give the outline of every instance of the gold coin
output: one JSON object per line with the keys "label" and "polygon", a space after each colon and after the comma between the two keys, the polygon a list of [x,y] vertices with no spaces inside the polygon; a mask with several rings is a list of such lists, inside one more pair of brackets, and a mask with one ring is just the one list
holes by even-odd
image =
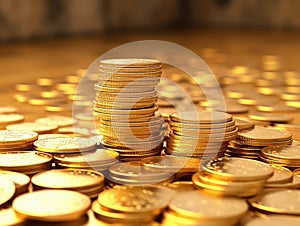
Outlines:
{"label": "gold coin", "polygon": [[25,218],[18,215],[15,212],[12,208],[4,209],[0,209],[0,225],[11,226],[19,226],[24,224],[25,222]]}
{"label": "gold coin", "polygon": [[17,123],[24,121],[25,116],[18,114],[0,114],[0,125],[1,127],[5,127],[7,125]]}
{"label": "gold coin", "polygon": [[250,131],[240,132],[238,135],[238,139],[249,142],[253,141],[256,142],[268,142],[285,141],[290,140],[292,137],[291,133],[287,131],[275,129],[265,128],[256,128]]}
{"label": "gold coin", "polygon": [[96,149],[97,145],[95,141],[91,139],[87,138],[77,137],[69,137],[71,138],[63,137],[58,137],[56,138],[49,138],[35,141],[34,144],[36,150],[53,153],[68,153],[92,150]]}
{"label": "gold coin", "polygon": [[171,120],[176,122],[197,123],[204,123],[202,124],[211,123],[224,123],[228,122],[232,120],[232,116],[229,114],[222,112],[213,111],[211,112],[207,111],[203,111],[201,112],[182,112],[171,114],[170,117]]}
{"label": "gold coin", "polygon": [[233,120],[225,123],[211,123],[213,124],[207,123],[183,123],[171,121],[169,121],[169,124],[172,129],[176,128],[191,129],[197,129],[199,130],[204,129],[202,130],[208,129],[215,130],[213,129],[218,129],[231,130],[235,127],[235,123]]}
{"label": "gold coin", "polygon": [[0,133],[0,145],[9,145],[29,143],[34,141],[38,139],[38,133],[29,131],[15,131],[1,130]]}
{"label": "gold coin", "polygon": [[76,190],[93,187],[99,186],[104,184],[104,176],[100,173],[93,171],[80,169],[53,169],[55,170],[50,170],[42,172],[33,176],[31,179],[33,186],[37,186],[38,188],[59,189],[76,189]]}
{"label": "gold coin", "polygon": [[0,175],[0,206],[4,204],[10,200],[13,196],[15,193],[15,186],[13,182],[10,179],[3,175]]}
{"label": "gold coin", "polygon": [[24,122],[26,123],[14,124],[6,126],[6,129],[9,130],[16,130],[29,131],[33,131],[38,133],[39,134],[56,132],[58,128],[58,126],[54,124],[45,124],[30,122]]}
{"label": "gold coin", "polygon": [[296,189],[300,188],[300,178],[297,174],[297,172],[293,173],[293,176],[291,181],[290,182],[274,184],[265,184],[265,188],[278,189]]}
{"label": "gold coin", "polygon": [[98,149],[93,152],[82,153],[78,154],[69,154],[55,155],[54,158],[56,162],[74,165],[85,166],[108,163],[115,163],[116,161],[119,157],[119,153],[115,151],[102,149]]}
{"label": "gold coin", "polygon": [[21,173],[10,171],[8,171],[0,170],[0,175],[4,175],[5,176],[11,181],[14,183],[16,190],[15,195],[18,195],[27,191],[29,186],[30,180],[29,176],[26,175]]}
{"label": "gold coin", "polygon": [[8,114],[17,112],[18,110],[16,107],[12,106],[0,106],[0,114]]}
{"label": "gold coin", "polygon": [[29,97],[27,100],[28,103],[32,105],[36,105],[40,106],[47,105],[54,105],[58,103],[65,102],[65,99],[61,97],[62,98],[43,98],[39,96],[35,97]]}
{"label": "gold coin", "polygon": [[156,214],[150,213],[137,214],[135,213],[126,213],[115,211],[108,210],[108,209],[100,205],[100,204],[97,200],[92,203],[92,209],[93,211],[99,219],[105,222],[108,222],[112,224],[115,223],[123,223],[133,225],[137,223],[141,225],[144,225],[145,223],[152,222]]}
{"label": "gold coin", "polygon": [[291,116],[278,113],[258,113],[252,114],[254,113],[250,114],[249,113],[248,117],[253,120],[264,121],[278,122],[285,123],[289,122],[293,120],[293,116],[292,118]]}
{"label": "gold coin", "polygon": [[273,168],[267,164],[254,160],[249,159],[237,158],[221,158],[206,162],[202,167],[211,177],[219,178],[222,179],[227,180],[227,179],[244,181],[259,180],[265,180],[269,178],[273,175]]}
{"label": "gold coin", "polygon": [[291,162],[291,163],[295,162],[299,162],[300,164],[300,146],[282,146],[280,147],[267,147],[262,149],[262,155],[265,157],[277,160],[287,160]]}
{"label": "gold coin", "polygon": [[124,186],[116,188],[104,191],[100,194],[98,198],[98,202],[103,206],[110,209],[118,211],[133,213],[137,213],[149,212],[157,210],[161,211],[166,208],[169,202],[173,197],[175,193],[173,190],[167,188],[155,186],[130,187],[129,187]]}
{"label": "gold coin", "polygon": [[261,218],[254,218],[247,222],[245,226],[272,226],[279,225],[294,226],[298,226],[300,223],[300,218],[295,216],[291,216],[285,215],[284,216],[278,215],[269,215]]}
{"label": "gold coin", "polygon": [[76,119],[74,119],[70,117],[64,116],[57,115],[53,116],[49,116],[44,118],[40,118],[36,119],[36,123],[44,124],[48,124],[57,125],[58,127],[62,127],[69,126],[73,125],[77,123]]}
{"label": "gold coin", "polygon": [[47,105],[45,108],[46,111],[49,112],[71,112],[73,108],[73,105],[72,104],[64,103],[59,102],[54,105]]}
{"label": "gold coin", "polygon": [[238,221],[240,217],[244,215],[247,212],[248,208],[246,201],[237,198],[229,197],[218,197],[206,194],[206,193],[198,191],[189,191],[182,193],[178,193],[172,200],[169,205],[170,209],[180,215],[189,218],[193,218],[207,220],[226,219],[235,219],[235,221],[232,225]]}
{"label": "gold coin", "polygon": [[[119,88],[117,87],[115,88],[106,86],[102,86],[99,84],[95,84],[95,86],[94,87],[97,92],[101,92],[116,93],[139,93],[141,96],[144,92],[148,93],[151,92],[155,92],[155,86],[147,86],[149,87],[137,86],[133,87],[129,86]],[[122,96],[122,94],[119,95]]]}
{"label": "gold coin", "polygon": [[62,190],[42,190],[24,194],[18,197],[13,201],[12,208],[19,214],[29,219],[41,221],[53,222],[64,221],[68,221],[77,219],[83,215],[87,212],[91,204],[90,198],[80,193],[74,191]]}
{"label": "gold coin", "polygon": [[263,193],[260,195],[256,197],[250,199],[249,202],[252,207],[260,211],[265,211],[269,213],[287,214],[292,215],[299,215],[300,213],[300,191],[298,190],[278,190],[276,191],[272,191]]}
{"label": "gold coin", "polygon": [[51,133],[53,134],[40,134],[38,137],[39,140],[44,139],[50,138],[63,137],[70,137],[69,135],[65,134]]}
{"label": "gold coin", "polygon": [[124,110],[115,109],[105,108],[100,108],[96,107],[93,109],[97,112],[106,114],[119,115],[123,115],[129,117],[130,117],[131,114],[144,115],[153,114],[158,110],[158,106],[155,105],[155,106],[149,108],[133,110],[128,109]]}
{"label": "gold coin", "polygon": [[274,170],[274,174],[266,181],[266,184],[274,184],[287,183],[292,181],[293,177],[293,173],[288,169],[280,166],[274,166],[276,165],[272,166]]}
{"label": "gold coin", "polygon": [[143,67],[159,67],[161,66],[161,62],[157,60],[151,59],[130,58],[121,58],[119,59],[110,59],[102,60],[100,61],[100,65],[110,67],[134,67],[132,68],[138,67],[136,68]]}

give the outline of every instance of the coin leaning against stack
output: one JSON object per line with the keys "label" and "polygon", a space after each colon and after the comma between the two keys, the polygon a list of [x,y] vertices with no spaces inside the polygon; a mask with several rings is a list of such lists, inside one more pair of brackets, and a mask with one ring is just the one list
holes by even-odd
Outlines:
{"label": "coin leaning against stack", "polygon": [[100,75],[99,80],[95,87],[97,93],[94,105],[94,114],[99,122],[96,126],[103,138],[102,142],[105,148],[119,152],[121,161],[139,160],[144,157],[156,155],[161,152],[164,135],[161,130],[164,121],[157,114],[158,107],[156,105],[157,98],[156,85],[159,83],[162,72],[161,62],[155,60],[145,59],[110,59],[100,61]]}
{"label": "coin leaning against stack", "polygon": [[213,111],[202,111],[194,112],[182,112],[171,114],[169,123],[172,131],[169,135],[167,142],[166,153],[169,154],[179,156],[207,158],[211,158],[223,156],[230,140],[234,140],[236,137],[238,132],[233,119],[231,115],[226,113]]}

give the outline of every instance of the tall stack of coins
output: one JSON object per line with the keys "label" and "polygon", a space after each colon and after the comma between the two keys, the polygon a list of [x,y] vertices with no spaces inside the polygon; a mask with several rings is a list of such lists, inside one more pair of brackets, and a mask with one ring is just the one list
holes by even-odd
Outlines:
{"label": "tall stack of coins", "polygon": [[253,196],[259,194],[263,189],[267,179],[273,175],[273,168],[267,164],[254,160],[239,158],[220,158],[208,162],[203,165],[203,172],[199,172],[193,175],[193,182],[196,187],[204,190],[214,194],[229,195],[229,196],[248,197]]}
{"label": "tall stack of coins", "polygon": [[145,59],[111,59],[100,61],[100,77],[98,82],[95,87],[97,93],[94,106],[94,114],[99,121],[96,126],[103,138],[102,142],[105,147],[119,152],[121,161],[139,160],[144,157],[160,154],[164,137],[164,135],[161,130],[164,121],[155,114],[159,107],[156,105],[157,97],[156,87],[160,80],[162,71],[161,62],[155,60]]}
{"label": "tall stack of coins", "polygon": [[223,112],[207,111],[202,111],[198,112],[183,112],[171,114],[169,123],[172,131],[169,135],[169,137],[167,141],[166,152],[168,154],[179,156],[206,158],[211,158],[223,156],[230,140],[234,140],[236,137],[238,132],[233,119],[231,115]]}
{"label": "tall stack of coins", "polygon": [[162,187],[154,186],[134,187],[120,186],[120,187],[107,190],[103,192],[99,195],[98,200],[93,203],[92,208],[93,212],[95,213],[96,217],[105,222],[110,223],[115,223],[127,225],[144,225],[154,221],[154,219],[162,213],[162,212],[168,205],[175,193],[172,189]]}

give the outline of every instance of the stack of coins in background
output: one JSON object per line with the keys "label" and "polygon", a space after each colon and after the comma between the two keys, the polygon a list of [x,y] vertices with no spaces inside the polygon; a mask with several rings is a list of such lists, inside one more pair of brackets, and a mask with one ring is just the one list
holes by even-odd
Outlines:
{"label": "stack of coins in background", "polygon": [[226,113],[211,111],[213,112],[206,111],[198,112],[181,112],[170,115],[170,121],[169,121],[171,132],[168,138],[166,148],[166,153],[177,156],[196,157],[204,159],[223,156],[226,150],[229,141],[235,139],[237,135],[237,130],[231,115]]}
{"label": "stack of coins in background", "polygon": [[159,109],[156,104],[157,98],[156,85],[159,83],[162,71],[161,65],[160,61],[143,59],[113,59],[111,60],[104,60],[100,62],[100,75],[98,83],[95,87],[97,94],[94,107],[94,115],[99,118],[99,122],[96,126],[103,138],[102,142],[105,148],[111,149],[117,151],[120,155],[120,161],[139,160],[144,157],[161,154],[164,135],[161,130],[162,126],[162,120],[154,113]]}

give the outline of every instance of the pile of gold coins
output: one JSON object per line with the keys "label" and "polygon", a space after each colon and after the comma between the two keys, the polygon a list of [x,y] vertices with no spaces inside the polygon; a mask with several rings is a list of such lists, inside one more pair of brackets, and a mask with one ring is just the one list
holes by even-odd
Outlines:
{"label": "pile of gold coins", "polygon": [[204,171],[194,174],[192,179],[194,184],[197,188],[206,190],[208,192],[213,193],[219,195],[243,197],[250,197],[259,194],[263,189],[268,178],[270,178],[273,174],[273,168],[266,164],[255,160],[239,158],[219,158],[208,162],[203,165],[203,169]]}
{"label": "pile of gold coins", "polygon": [[[82,75],[69,75],[62,79],[40,78],[33,84],[17,84],[14,98],[18,101],[17,106],[0,106],[0,127],[7,130],[0,131],[0,225],[78,225],[87,226],[126,225],[153,226],[160,225],[217,226],[240,226],[299,225],[300,207],[299,197],[300,179],[300,162],[298,137],[299,123],[298,117],[300,89],[291,83],[290,79],[300,85],[300,75],[285,71],[283,77],[279,77],[278,58],[269,58],[264,62],[261,71],[242,66],[234,66],[217,75],[224,93],[226,108],[220,109],[207,101],[195,81],[202,81],[204,74],[194,81],[167,65],[162,65],[158,60],[138,59],[113,59],[101,61],[99,74],[87,73],[87,79],[96,90],[96,100],[94,95],[89,99],[81,93],[76,94],[76,86]],[[196,106],[196,112],[179,111],[161,99],[161,94],[175,101],[177,106],[185,101],[182,95],[162,83],[159,94],[156,90],[162,75],[174,81],[187,90]],[[83,108],[71,117],[72,107],[76,105]]]}
{"label": "pile of gold coins", "polygon": [[196,157],[205,159],[213,157],[219,157],[224,155],[229,141],[236,138],[238,131],[235,126],[235,123],[231,115],[223,112],[207,111],[203,111],[201,112],[183,112],[171,114],[169,123],[171,131],[168,138],[166,148],[166,154],[169,154],[177,156]]}
{"label": "pile of gold coins", "polygon": [[162,120],[156,113],[159,107],[155,104],[157,99],[156,85],[159,83],[162,72],[161,62],[155,60],[131,59],[113,59],[111,60],[103,60],[100,64],[99,80],[95,87],[97,93],[94,108],[94,114],[99,122],[96,126],[100,133],[103,137],[102,142],[105,148],[117,151],[119,154],[120,160],[124,161],[139,160],[144,157],[160,154],[162,147],[164,136],[162,132]]}

